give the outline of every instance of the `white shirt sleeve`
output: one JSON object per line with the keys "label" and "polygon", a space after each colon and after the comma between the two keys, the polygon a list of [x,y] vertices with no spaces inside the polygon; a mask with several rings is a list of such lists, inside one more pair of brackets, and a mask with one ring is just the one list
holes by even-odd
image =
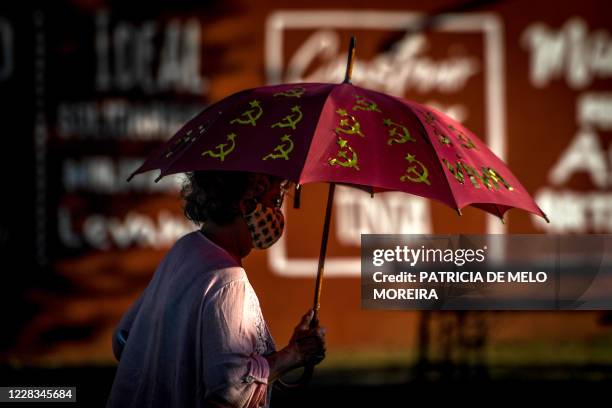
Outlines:
{"label": "white shirt sleeve", "polygon": [[262,312],[253,308],[250,296],[254,296],[247,279],[233,281],[224,285],[215,293],[204,307],[202,320],[203,373],[207,396],[214,395],[237,407],[258,407],[266,404],[269,369],[268,361],[257,353],[257,318]]}

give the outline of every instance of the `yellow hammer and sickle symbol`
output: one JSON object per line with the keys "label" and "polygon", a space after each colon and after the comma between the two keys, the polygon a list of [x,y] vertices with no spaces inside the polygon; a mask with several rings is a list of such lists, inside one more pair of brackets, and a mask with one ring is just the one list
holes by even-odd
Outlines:
{"label": "yellow hammer and sickle symbol", "polygon": [[381,112],[376,103],[371,100],[359,95],[355,95],[356,99],[356,105],[351,109],[356,110],[372,111]]}
{"label": "yellow hammer and sickle symbol", "polygon": [[276,93],[272,96],[279,96],[294,97],[298,98],[302,96],[306,90],[305,88],[301,87],[295,87],[297,88],[292,88],[286,91]]}
{"label": "yellow hammer and sickle symbol", "polygon": [[488,181],[489,177],[493,181],[495,189],[499,189],[499,182],[501,182],[509,191],[513,191],[514,189],[496,170],[490,167],[482,167],[482,180],[486,180],[487,187],[492,188],[488,186],[492,184]]}
{"label": "yellow hammer and sickle symbol", "polygon": [[230,124],[238,123],[241,124],[251,124],[252,126],[256,126],[256,121],[262,116],[263,110],[259,101],[254,100],[249,103],[249,106],[254,109],[247,110],[240,115],[242,116],[246,116],[246,119],[236,118],[230,121]]}
{"label": "yellow hammer and sickle symbol", "polygon": [[472,140],[468,137],[464,135],[460,132],[457,132],[457,137],[460,141],[462,146],[467,149],[473,149],[478,150]]}
{"label": "yellow hammer and sickle symbol", "polygon": [[235,149],[235,139],[237,135],[235,133],[231,133],[226,136],[227,141],[230,142],[230,146],[226,150],[227,143],[222,143],[215,146],[215,149],[218,150],[218,153],[212,150],[207,150],[202,153],[202,157],[203,156],[209,155],[210,157],[217,158],[221,161],[224,161],[224,158]]}
{"label": "yellow hammer and sickle symbol", "polygon": [[361,130],[360,124],[354,116],[348,114],[346,110],[341,108],[336,111],[339,115],[343,117],[339,122],[339,127],[334,128],[336,133],[344,133],[350,135],[355,134],[365,137]]}
{"label": "yellow hammer and sickle symbol", "polygon": [[[340,138],[339,137],[337,143],[340,147],[340,150],[338,151],[337,156],[338,157],[345,160],[340,160],[337,158],[332,158],[328,160],[330,165],[338,165],[344,167],[350,168],[354,168],[357,170],[361,170],[357,164],[358,158],[357,154],[348,144],[347,140]],[[348,156],[347,151],[351,154],[351,157]]]}
{"label": "yellow hammer and sickle symbol", "polygon": [[448,128],[456,133],[457,139],[461,142],[461,146],[467,149],[473,149],[478,150],[473,142],[469,137],[465,136],[462,132],[457,129],[451,124],[452,125],[448,125]]}
{"label": "yellow hammer and sickle symbol", "polygon": [[273,150],[279,153],[271,153],[263,157],[262,160],[275,159],[282,158],[289,161],[289,154],[294,148],[294,144],[289,134],[286,134],[279,139],[284,142],[286,142],[277,145]]}
{"label": "yellow hammer and sickle symbol", "polygon": [[281,121],[276,123],[271,126],[273,128],[277,127],[282,128],[290,127],[294,130],[296,129],[296,125],[302,120],[303,115],[300,109],[300,106],[297,105],[291,108],[291,110],[293,113],[284,117]]}
{"label": "yellow hammer and sickle symbol", "polygon": [[[424,183],[428,185],[431,185],[428,179],[429,174],[428,170],[420,161],[416,160],[415,156],[409,153],[405,158],[409,163],[416,163],[416,165],[409,166],[406,170],[404,175],[400,177],[400,181],[410,181],[418,183]],[[421,168],[421,172],[417,171],[417,166]]]}
{"label": "yellow hammer and sickle symbol", "polygon": [[453,144],[449,138],[441,133],[439,129],[435,126],[432,126],[432,130],[435,136],[437,137],[439,142],[444,145],[448,146],[452,146]]}
{"label": "yellow hammer and sickle symbol", "polygon": [[395,143],[400,144],[404,143],[408,141],[417,142],[412,136],[406,127],[398,123],[391,121],[391,119],[384,119],[383,122],[384,125],[391,128],[387,131],[390,137],[388,140],[388,145]]}
{"label": "yellow hammer and sickle symbol", "polygon": [[429,125],[433,125],[434,121],[436,120],[432,113],[430,111],[426,111],[423,113],[425,122]]}

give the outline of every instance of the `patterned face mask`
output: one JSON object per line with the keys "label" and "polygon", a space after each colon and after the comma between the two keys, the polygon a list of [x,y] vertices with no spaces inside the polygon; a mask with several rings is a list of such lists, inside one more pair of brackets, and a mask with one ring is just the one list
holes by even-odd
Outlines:
{"label": "patterned face mask", "polygon": [[255,209],[244,217],[251,234],[253,247],[259,249],[265,249],[276,243],[283,233],[284,225],[284,216],[282,212],[279,208],[264,207],[261,203],[257,203]]}

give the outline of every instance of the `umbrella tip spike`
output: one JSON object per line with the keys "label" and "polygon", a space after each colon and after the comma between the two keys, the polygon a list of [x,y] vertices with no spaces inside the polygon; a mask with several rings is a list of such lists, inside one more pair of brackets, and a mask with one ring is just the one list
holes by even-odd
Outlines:
{"label": "umbrella tip spike", "polygon": [[547,223],[550,223],[550,221],[548,217],[545,213],[542,212],[543,217]]}
{"label": "umbrella tip spike", "polygon": [[153,181],[156,183],[160,181],[162,179],[163,175],[164,174],[159,173],[161,174]]}
{"label": "umbrella tip spike", "polygon": [[135,173],[132,173],[126,180],[126,182],[130,182],[135,175]]}
{"label": "umbrella tip spike", "polygon": [[457,208],[456,211],[459,216],[462,216],[462,212],[460,208]]}
{"label": "umbrella tip spike", "polygon": [[345,77],[343,83],[346,83],[351,84],[352,70],[353,70],[354,60],[356,45],[356,40],[355,36],[351,36],[349,47]]}

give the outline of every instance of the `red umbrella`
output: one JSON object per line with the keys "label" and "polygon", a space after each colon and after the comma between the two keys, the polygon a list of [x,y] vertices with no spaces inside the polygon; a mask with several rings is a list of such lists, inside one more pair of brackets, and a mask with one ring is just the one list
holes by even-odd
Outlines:
{"label": "red umbrella", "polygon": [[502,218],[510,208],[518,208],[547,218],[508,167],[497,157],[467,128],[439,111],[417,103],[353,85],[350,80],[356,43],[352,37],[345,81],[339,84],[317,83],[282,84],[244,90],[213,104],[183,126],[173,137],[150,156],[132,175],[155,169],[161,170],[159,178],[170,174],[200,170],[232,170],[271,174],[294,181],[298,187],[303,183],[330,182],[319,263],[314,303],[315,323],[318,309],[335,183],[340,183],[367,189],[372,192],[401,191],[437,200],[460,212],[466,206],[476,207]]}
{"label": "red umbrella", "polygon": [[161,170],[160,178],[170,174],[198,170],[234,170],[266,173],[289,179],[297,183],[326,182],[364,186],[375,191],[401,191],[438,200],[457,210],[472,205],[500,217],[511,208],[519,208],[544,217],[543,213],[513,174],[470,130],[441,112],[420,104],[350,84],[349,74],[342,84],[312,83],[286,84],[244,90],[213,104],[190,121],[145,161],[132,175],[155,169]]}

